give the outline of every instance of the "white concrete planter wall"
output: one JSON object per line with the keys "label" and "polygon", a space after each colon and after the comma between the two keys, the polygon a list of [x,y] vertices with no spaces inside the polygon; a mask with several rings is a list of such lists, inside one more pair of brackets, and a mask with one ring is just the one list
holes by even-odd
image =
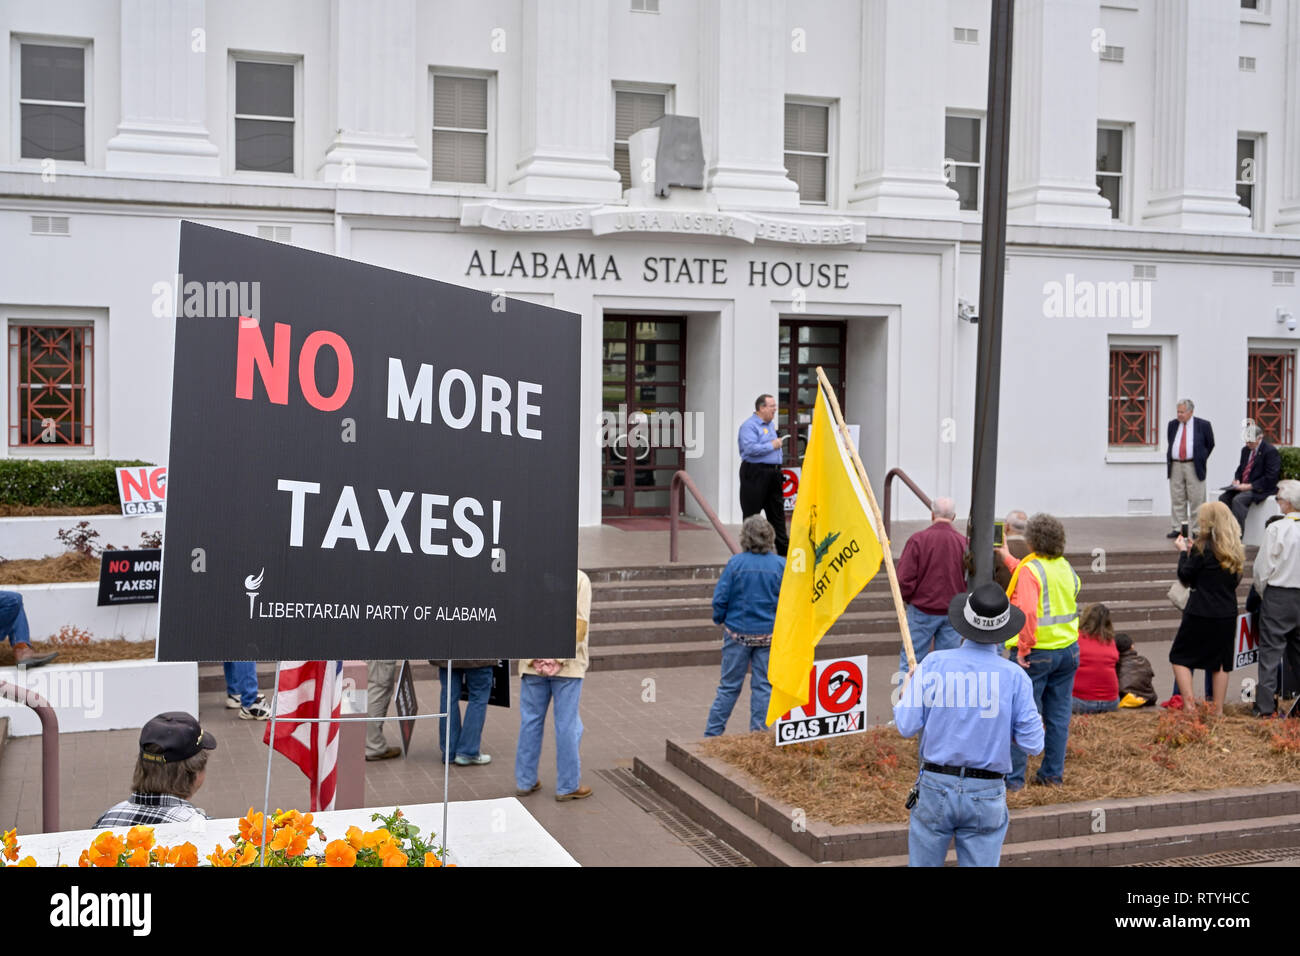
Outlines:
{"label": "white concrete planter wall", "polygon": [[[44,698],[57,712],[60,733],[138,728],[155,715],[169,710],[198,714],[198,670],[195,662],[163,663],[148,660],[130,660],[74,664],[53,664],[21,672],[12,667],[0,668],[0,681],[26,688]],[[9,734],[16,737],[40,734],[41,728],[37,713],[25,705],[0,698],[0,715],[10,719]]]}
{"label": "white concrete planter wall", "polygon": [[134,641],[154,640],[157,636],[159,603],[132,604],[97,607],[98,582],[69,583],[10,586],[6,588],[22,594],[33,641],[42,641],[57,633],[63,625],[71,624],[91,632],[95,640],[108,640],[119,638]]}
{"label": "white concrete planter wall", "polygon": [[163,531],[164,515],[127,516],[123,515],[58,515],[60,516],[14,517],[0,519],[0,557],[10,560],[33,559],[62,554],[67,548],[57,539],[58,530],[73,528],[83,520],[100,533],[96,543],[100,545],[111,544],[119,548],[139,548],[141,532]]}

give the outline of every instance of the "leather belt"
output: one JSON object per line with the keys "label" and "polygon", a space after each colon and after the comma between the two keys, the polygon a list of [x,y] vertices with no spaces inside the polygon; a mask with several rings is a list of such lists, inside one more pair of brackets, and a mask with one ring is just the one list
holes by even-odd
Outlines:
{"label": "leather belt", "polygon": [[942,765],[927,762],[923,764],[923,770],[952,776],[985,779],[1003,779],[1005,774],[988,770],[973,768]]}

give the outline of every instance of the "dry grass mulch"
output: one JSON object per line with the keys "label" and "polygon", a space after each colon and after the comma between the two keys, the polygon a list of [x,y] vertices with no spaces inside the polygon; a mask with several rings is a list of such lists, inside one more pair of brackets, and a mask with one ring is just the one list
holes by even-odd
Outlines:
{"label": "dry grass mulch", "polygon": [[[155,655],[155,641],[134,642],[118,639],[82,643],[63,643],[56,641],[32,642],[31,646],[37,653],[59,652],[59,657],[54,663],[77,663],[141,659],[152,659]],[[7,641],[0,644],[0,667],[13,666],[14,657],[11,645]]]}
{"label": "dry grass mulch", "polygon": [[[1068,744],[1064,785],[1057,787],[1030,785],[1006,798],[1010,808],[1300,781],[1300,720],[1262,721],[1247,715],[1241,706],[1228,705],[1229,714],[1215,718],[1206,712],[1165,711],[1155,707],[1072,717]],[[725,761],[756,779],[763,794],[804,810],[808,819],[839,825],[908,821],[904,800],[918,773],[916,741],[901,738],[893,727],[876,727],[855,735],[776,747],[769,732],[711,738],[698,747],[702,754]],[[1032,781],[1040,758],[1030,757],[1027,778]]]}
{"label": "dry grass mulch", "polygon": [[0,561],[0,585],[17,585],[47,583],[89,582],[98,581],[100,576],[100,559],[69,550],[61,555],[36,559],[20,559]]}
{"label": "dry grass mulch", "polygon": [[36,506],[16,504],[0,503],[0,517],[72,516],[99,515],[112,515],[121,514],[121,505],[69,506]]}

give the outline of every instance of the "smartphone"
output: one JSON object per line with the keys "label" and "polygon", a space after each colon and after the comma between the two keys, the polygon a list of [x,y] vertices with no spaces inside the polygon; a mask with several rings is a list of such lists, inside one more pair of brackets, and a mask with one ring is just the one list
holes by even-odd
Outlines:
{"label": "smartphone", "polygon": [[1001,520],[994,523],[993,542],[994,548],[1005,545],[1004,524]]}
{"label": "smartphone", "polygon": [[1180,532],[1182,537],[1185,539],[1189,539],[1189,526],[1187,522],[1182,523]]}

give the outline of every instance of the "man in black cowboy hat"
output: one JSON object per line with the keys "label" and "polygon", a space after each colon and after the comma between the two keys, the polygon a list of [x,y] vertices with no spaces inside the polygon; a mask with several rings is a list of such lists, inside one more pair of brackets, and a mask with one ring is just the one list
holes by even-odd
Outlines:
{"label": "man in black cowboy hat", "polygon": [[1041,753],[1044,743],[1043,724],[1034,702],[1032,683],[1022,667],[998,654],[999,645],[1024,627],[1024,615],[997,585],[990,582],[953,598],[948,611],[949,622],[964,639],[957,649],[931,652],[904,683],[894,710],[896,727],[905,738],[921,733],[919,761],[922,767],[910,801],[909,866],[942,866],[954,837],[959,866],[997,866],[1009,818],[1005,801],[1005,776],[1011,769],[1011,739],[1028,753]]}

